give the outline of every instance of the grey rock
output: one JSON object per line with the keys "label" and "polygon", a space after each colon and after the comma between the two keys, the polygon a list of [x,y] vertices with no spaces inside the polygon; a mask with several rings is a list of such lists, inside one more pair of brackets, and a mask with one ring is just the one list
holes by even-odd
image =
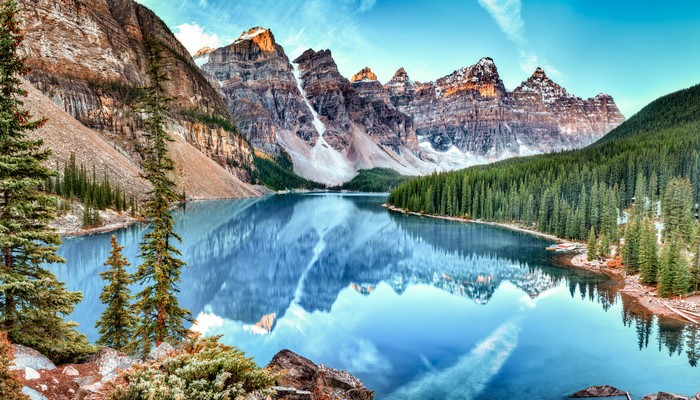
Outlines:
{"label": "grey rock", "polygon": [[12,370],[17,370],[24,369],[28,367],[35,370],[50,369],[56,368],[53,362],[52,362],[46,357],[37,351],[33,349],[20,345],[15,344],[15,348],[14,357],[15,357],[10,368]]}
{"label": "grey rock", "polygon": [[691,399],[687,396],[672,393],[664,392],[658,392],[657,395],[657,400],[688,400]]}
{"label": "grey rock", "polygon": [[25,367],[24,369],[25,377],[26,380],[35,380],[40,378],[42,376],[34,369],[29,367]]}
{"label": "grey rock", "polygon": [[75,368],[71,366],[68,366],[64,368],[62,373],[65,375],[70,376],[79,376],[80,374]]}
{"label": "grey rock", "polygon": [[165,357],[176,349],[170,344],[166,342],[164,342],[151,350],[145,360],[152,361],[158,360]]}
{"label": "grey rock", "polygon": [[86,362],[92,363],[96,364],[101,375],[103,375],[103,382],[116,376],[116,371],[126,369],[133,365],[136,361],[127,355],[111,348],[101,348],[98,352],[87,359]]}
{"label": "grey rock", "polygon": [[277,395],[273,398],[283,400],[308,400],[317,398],[322,399],[345,400],[373,400],[374,392],[368,389],[355,377],[347,372],[328,368],[322,365],[318,366],[311,361],[288,350],[282,350],[274,356],[267,368],[282,375],[277,382]]}
{"label": "grey rock", "polygon": [[604,385],[602,386],[592,386],[583,390],[577,392],[568,397],[572,398],[590,398],[613,397],[625,396],[629,393],[608,385]]}
{"label": "grey rock", "polygon": [[33,389],[26,386],[22,388],[22,393],[26,395],[32,400],[47,400],[49,399],[37,391]]}

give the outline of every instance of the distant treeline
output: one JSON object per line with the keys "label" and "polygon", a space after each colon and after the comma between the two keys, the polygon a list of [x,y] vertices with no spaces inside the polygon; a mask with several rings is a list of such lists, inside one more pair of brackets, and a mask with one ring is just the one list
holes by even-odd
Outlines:
{"label": "distant treeline", "polygon": [[77,165],[75,154],[72,153],[68,162],[64,162],[62,171],[57,161],[56,167],[57,175],[48,179],[45,184],[47,192],[58,195],[67,199],[77,199],[87,208],[95,210],[114,209],[119,212],[129,210],[134,214],[137,210],[137,202],[134,194],[128,194],[118,185],[113,185],[105,171],[99,178],[93,164],[90,174],[84,164]]}
{"label": "distant treeline", "polygon": [[[634,220],[634,227],[649,226],[657,217],[661,207],[665,241],[675,245],[663,249],[657,260],[659,264],[645,281],[663,283],[664,295],[683,293],[700,285],[700,262],[697,257],[698,241],[697,224],[694,220],[695,206],[700,200],[700,85],[664,97],[653,102],[597,143],[580,150],[515,159],[458,171],[435,174],[409,181],[392,190],[388,202],[395,206],[422,213],[464,217],[489,221],[514,222],[563,238],[589,241],[589,247],[598,246],[596,255],[607,255],[611,244],[617,243],[623,231],[618,229],[618,222],[625,222],[623,210],[628,210]],[[638,250],[628,248],[626,256],[630,272],[640,271]],[[691,277],[686,276],[689,265],[684,261],[693,258]],[[641,238],[641,229],[635,228],[635,247]]]}

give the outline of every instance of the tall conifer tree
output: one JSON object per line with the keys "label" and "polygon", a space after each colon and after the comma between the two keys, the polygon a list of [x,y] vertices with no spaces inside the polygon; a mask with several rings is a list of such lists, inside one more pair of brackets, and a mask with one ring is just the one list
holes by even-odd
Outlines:
{"label": "tall conifer tree", "polygon": [[23,108],[22,98],[28,94],[21,87],[21,76],[29,72],[24,58],[17,53],[23,38],[17,17],[18,7],[14,0],[5,0],[0,5],[0,250],[2,254],[2,266],[0,270],[0,317],[2,326],[13,342],[32,347],[58,362],[75,361],[91,349],[85,337],[74,330],[75,324],[64,320],[62,315],[70,314],[82,297],[81,293],[68,291],[63,283],[58,281],[53,273],[40,266],[45,263],[60,263],[64,261],[56,252],[61,241],[60,236],[47,225],[55,216],[55,200],[40,190],[41,185],[54,174],[42,164],[50,157],[50,151],[43,148],[43,141],[28,139],[27,133],[37,129],[44,123],[44,119],[33,120],[29,112]]}
{"label": "tall conifer tree", "polygon": [[125,270],[131,265],[122,255],[123,247],[120,247],[114,234],[111,239],[111,247],[110,256],[104,264],[110,269],[100,273],[101,278],[108,282],[100,295],[100,300],[107,306],[101,317],[95,325],[101,335],[97,342],[98,345],[108,346],[120,351],[129,353],[132,349],[133,335],[137,320],[131,308],[131,302],[132,298],[129,287],[133,282],[133,277]]}
{"label": "tall conifer tree", "polygon": [[145,177],[152,185],[148,200],[145,205],[145,216],[149,222],[150,230],[145,236],[141,244],[141,257],[143,262],[139,267],[134,278],[145,287],[137,295],[136,309],[139,313],[140,322],[136,330],[139,350],[146,354],[152,346],[167,342],[176,342],[181,340],[187,332],[184,324],[192,319],[189,311],[180,307],[176,296],[179,291],[180,274],[186,263],[179,258],[180,252],[174,245],[182,240],[174,230],[174,220],[169,210],[172,203],[179,199],[174,182],[169,176],[175,165],[168,154],[168,143],[172,141],[165,129],[168,100],[166,88],[167,77],[163,67],[162,45],[150,37],[146,43],[148,48],[149,58],[148,63],[150,83],[146,88],[142,111],[147,115],[146,126],[150,139],[150,148],[144,165]]}

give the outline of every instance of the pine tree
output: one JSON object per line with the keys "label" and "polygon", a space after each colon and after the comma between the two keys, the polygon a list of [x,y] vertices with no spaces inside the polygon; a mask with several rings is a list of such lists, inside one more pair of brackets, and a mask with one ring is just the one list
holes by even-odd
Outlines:
{"label": "pine tree", "polygon": [[634,211],[637,216],[642,217],[646,214],[646,204],[647,200],[646,191],[646,184],[645,180],[644,175],[640,172],[637,177],[636,181],[635,190],[635,196]]}
{"label": "pine tree", "polygon": [[607,233],[603,232],[605,233],[602,233],[598,244],[598,252],[600,257],[605,258],[609,256],[610,252],[610,245],[611,247],[610,239]]}
{"label": "pine tree", "polygon": [[17,53],[23,37],[17,17],[18,7],[14,0],[5,0],[0,5],[0,250],[2,254],[2,266],[0,270],[1,324],[13,342],[32,347],[58,362],[67,362],[81,357],[91,349],[85,337],[74,330],[75,323],[65,321],[62,316],[70,314],[83,295],[78,292],[71,292],[49,271],[41,267],[45,263],[59,263],[64,261],[56,252],[61,241],[60,236],[48,226],[56,214],[55,200],[39,190],[40,185],[54,174],[43,165],[49,158],[50,151],[43,149],[43,141],[28,139],[27,134],[44,124],[44,119],[33,120],[28,111],[24,109],[22,98],[28,94],[21,87],[21,76],[28,72],[24,58]]}
{"label": "pine tree", "polygon": [[136,335],[139,341],[138,346],[142,353],[147,353],[154,344],[158,345],[166,341],[176,342],[181,340],[187,332],[184,323],[191,320],[190,312],[180,307],[176,295],[179,291],[181,269],[187,266],[179,257],[181,252],[173,245],[181,240],[179,235],[174,231],[174,221],[169,209],[171,204],[178,200],[174,182],[167,176],[173,169],[173,162],[168,155],[168,143],[172,140],[165,130],[166,107],[169,100],[166,94],[165,86],[167,79],[162,67],[161,44],[152,39],[148,39],[150,85],[146,88],[143,109],[144,113],[150,117],[145,121],[151,144],[144,166],[145,177],[152,185],[148,200],[145,206],[145,216],[149,222],[151,230],[145,236],[141,244],[141,257],[143,261],[136,273],[135,280],[145,286],[137,295],[136,308],[139,314],[140,322],[136,330]]}
{"label": "pine tree", "polygon": [[0,399],[29,400],[29,397],[22,393],[22,385],[16,375],[13,374],[10,370],[11,363],[14,358],[14,350],[12,345],[8,340],[6,332],[0,332]]}
{"label": "pine tree", "polygon": [[137,320],[131,309],[131,298],[129,286],[133,283],[133,277],[125,270],[131,265],[122,255],[123,247],[119,246],[115,234],[111,239],[112,249],[108,258],[104,265],[110,268],[100,274],[101,278],[108,282],[100,295],[100,299],[107,307],[95,325],[101,335],[97,342],[98,345],[111,347],[119,351],[130,353],[132,349],[132,339]]}
{"label": "pine tree", "polygon": [[669,238],[677,234],[688,243],[692,242],[693,231],[692,190],[689,180],[676,178],[669,181],[662,203],[665,238]]}
{"label": "pine tree", "polygon": [[640,248],[641,234],[640,223],[636,215],[631,219],[629,220],[625,228],[624,246],[622,248],[622,260],[627,273],[635,273],[639,270]]}
{"label": "pine tree", "polygon": [[662,260],[659,272],[658,294],[662,297],[668,297],[687,293],[689,285],[689,273],[687,261],[682,253],[683,244],[681,239],[676,235],[669,239],[668,243],[661,257]]}
{"label": "pine tree", "polygon": [[641,282],[646,285],[650,285],[657,282],[658,270],[658,258],[657,254],[658,250],[656,233],[653,221],[646,221],[643,225],[640,246],[640,252],[639,269]]}
{"label": "pine tree", "polygon": [[591,227],[588,238],[587,247],[587,257],[588,261],[593,261],[597,256],[597,244],[595,231],[593,227]]}
{"label": "pine tree", "polygon": [[695,254],[693,258],[689,273],[690,273],[689,280],[690,286],[690,290],[695,292],[700,290],[700,234],[698,234],[698,230],[700,230],[700,224],[696,224],[696,231],[695,238],[696,240],[694,248],[695,248]]}

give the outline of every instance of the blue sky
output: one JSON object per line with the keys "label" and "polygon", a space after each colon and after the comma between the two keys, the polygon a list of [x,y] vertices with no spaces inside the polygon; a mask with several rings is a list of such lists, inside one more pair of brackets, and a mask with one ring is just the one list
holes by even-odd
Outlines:
{"label": "blue sky", "polygon": [[494,59],[507,88],[511,91],[540,65],[550,77],[578,96],[591,97],[601,92],[612,95],[625,116],[629,117],[649,102],[662,95],[700,82],[700,0],[668,0],[663,2],[646,0],[444,0],[235,0],[139,0],[158,14],[192,52],[203,45],[224,46],[237,38],[243,30],[257,25],[270,28],[291,59],[307,49],[331,49],[342,74],[348,77],[368,65],[384,83],[402,65],[415,81],[432,81],[488,55]]}

